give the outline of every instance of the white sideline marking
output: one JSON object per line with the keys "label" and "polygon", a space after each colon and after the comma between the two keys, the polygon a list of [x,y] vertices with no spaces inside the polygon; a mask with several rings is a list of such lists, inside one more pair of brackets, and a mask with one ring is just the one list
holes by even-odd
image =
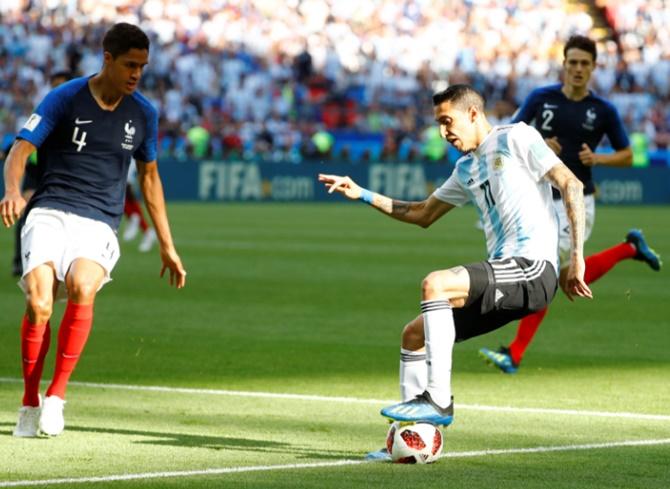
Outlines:
{"label": "white sideline marking", "polygon": [[[368,462],[364,460],[340,460],[338,461],[296,464],[235,467],[182,471],[153,472],[90,477],[0,482],[0,487],[12,487],[35,486],[122,481],[145,479],[185,477],[223,475],[233,473],[258,472],[283,470],[349,466],[379,462]],[[528,448],[494,449],[477,451],[455,452],[445,454],[440,458],[465,458],[485,456],[520,454],[528,454],[569,451],[604,449],[626,447],[663,445],[670,444],[670,439],[634,440],[615,442],[574,445],[551,446]]]}
{"label": "white sideline marking", "polygon": [[[150,386],[83,382],[71,381],[69,385],[91,388],[134,391],[193,394],[261,398],[352,403],[384,405],[398,402],[397,400],[369,399],[346,397],[264,392],[256,391],[245,391],[157,386]],[[455,404],[456,408],[465,410],[519,413],[565,415],[570,416],[583,416],[661,421],[670,421],[670,415],[623,412],[616,412],[547,408],[500,406],[492,406],[473,404]],[[0,383],[22,383],[23,379],[0,377]]]}

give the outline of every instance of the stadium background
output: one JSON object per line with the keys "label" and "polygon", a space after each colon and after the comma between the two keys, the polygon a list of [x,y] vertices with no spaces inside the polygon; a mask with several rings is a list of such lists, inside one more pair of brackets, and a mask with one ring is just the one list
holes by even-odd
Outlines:
{"label": "stadium background", "polygon": [[[405,199],[421,199],[449,173],[457,155],[440,140],[432,119],[430,94],[449,83],[468,82],[485,92],[493,121],[506,122],[531,88],[559,80],[563,41],[572,33],[587,33],[599,41],[599,56],[591,87],[619,107],[634,148],[635,169],[595,169],[601,204],[595,230],[586,250],[592,252],[621,240],[629,226],[642,227],[661,255],[670,253],[666,205],[670,203],[670,6],[662,0],[587,1],[537,0],[505,1],[249,1],[3,0],[0,5],[0,134],[5,149],[47,89],[49,74],[66,68],[83,75],[99,70],[101,35],[113,21],[135,22],[152,35],[152,49],[140,90],[160,109],[160,163],[178,248],[189,270],[189,286],[177,296],[155,281],[158,262],[126,247],[112,284],[100,296],[92,339],[73,378],[87,383],[70,387],[66,435],[43,444],[10,439],[19,392],[18,325],[23,301],[9,274],[10,231],[0,234],[7,273],[1,284],[0,299],[5,318],[0,328],[0,484],[64,478],[103,477],[96,487],[174,486],[297,487],[432,487],[448,478],[452,487],[667,487],[670,432],[667,279],[627,262],[594,286],[596,301],[571,305],[560,296],[517,378],[500,377],[480,364],[475,352],[513,335],[513,325],[489,337],[456,347],[454,384],[462,408],[447,436],[447,451],[458,457],[422,471],[384,467],[318,467],[309,464],[355,459],[381,443],[385,429],[373,400],[396,397],[397,341],[402,323],[417,313],[418,284],[429,270],[481,259],[483,243],[470,208],[427,231],[409,228],[352,205],[283,202],[327,200],[313,178],[320,171],[346,172],[376,190]],[[149,386],[254,392],[257,397],[131,390]],[[113,483],[109,477],[121,474],[154,474],[178,470],[184,477]],[[343,403],[259,396],[269,392],[358,398]],[[234,468],[306,463],[309,471],[234,472]],[[208,469],[224,470],[218,475],[184,473]],[[650,446],[631,448],[621,443],[650,441]],[[477,452],[494,449],[506,454],[496,458]]]}
{"label": "stadium background", "polygon": [[[305,182],[293,182],[291,174],[313,175],[313,163],[362,164],[382,162],[419,163],[430,166],[453,163],[459,154],[442,141],[432,120],[429,95],[450,83],[469,82],[487,95],[488,109],[494,122],[506,122],[531,89],[560,79],[563,41],[573,32],[587,33],[599,41],[598,65],[591,87],[618,107],[632,140],[636,167],[655,168],[655,173],[626,171],[595,176],[604,183],[603,201],[614,203],[670,202],[668,175],[670,131],[670,37],[665,26],[669,12],[664,2],[478,1],[473,2],[427,1],[328,2],[324,0],[288,1],[279,10],[272,1],[129,2],[125,1],[9,1],[2,2],[0,37],[0,134],[5,150],[47,89],[50,73],[66,69],[79,76],[96,72],[101,64],[100,39],[109,23],[123,20],[139,24],[152,34],[151,62],[144,74],[142,90],[160,110],[160,157],[170,198],[203,199],[203,182],[189,190],[180,188],[180,177],[204,179],[194,160],[305,164],[289,171],[285,164],[261,172],[261,198],[272,200],[306,200],[321,195],[315,187],[305,192]],[[230,191],[224,196],[214,191],[207,199],[246,200]],[[600,151],[609,150],[607,140]]]}

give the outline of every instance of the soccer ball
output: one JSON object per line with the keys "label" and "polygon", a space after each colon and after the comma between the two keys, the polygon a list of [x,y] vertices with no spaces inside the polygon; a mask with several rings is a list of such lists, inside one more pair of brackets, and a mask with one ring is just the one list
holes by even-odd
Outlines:
{"label": "soccer ball", "polygon": [[425,464],[435,462],[439,457],[441,453],[443,445],[443,437],[441,432],[438,427],[430,423],[425,422],[411,423],[410,424],[404,423],[394,422],[391,426],[388,432],[386,441],[387,449],[394,463],[411,464]]}

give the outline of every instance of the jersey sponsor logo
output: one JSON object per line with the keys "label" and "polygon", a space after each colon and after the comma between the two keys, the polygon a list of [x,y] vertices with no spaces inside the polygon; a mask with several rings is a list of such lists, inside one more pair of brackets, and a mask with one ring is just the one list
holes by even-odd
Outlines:
{"label": "jersey sponsor logo", "polygon": [[33,113],[28,119],[24,125],[23,128],[31,132],[35,130],[35,129],[39,124],[41,120],[41,116],[37,114]]}
{"label": "jersey sponsor logo", "polygon": [[78,116],[75,120],[75,123],[76,125],[89,124],[93,122],[93,120],[81,120]]}
{"label": "jersey sponsor logo", "polygon": [[557,106],[559,105],[555,104],[544,103],[543,107],[546,109],[555,109],[559,107]]}
{"label": "jersey sponsor logo", "polygon": [[588,130],[594,130],[595,126],[594,125],[597,115],[593,107],[591,107],[587,109],[586,114],[586,119],[584,123],[583,122],[582,127]]}
{"label": "jersey sponsor logo", "polygon": [[131,125],[133,120],[129,120],[124,126],[125,134],[123,142],[121,143],[121,147],[126,150],[133,150],[133,144],[134,136],[136,132],[136,128]]}

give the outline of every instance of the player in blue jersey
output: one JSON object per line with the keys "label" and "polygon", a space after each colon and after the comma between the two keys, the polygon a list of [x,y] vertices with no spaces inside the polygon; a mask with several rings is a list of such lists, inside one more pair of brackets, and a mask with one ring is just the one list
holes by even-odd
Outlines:
{"label": "player in blue jersey", "polygon": [[[597,165],[628,167],[632,164],[632,151],[619,114],[613,105],[590,91],[588,85],[592,73],[595,68],[597,51],[593,41],[583,36],[572,36],[564,46],[564,79],[562,84],[551,85],[534,90],[527,98],[514,118],[514,122],[533,123],[550,147],[584,184],[586,215],[586,240],[591,235],[595,217],[595,188],[592,177],[592,168]],[[626,259],[634,259],[644,261],[654,270],[660,270],[661,264],[658,255],[649,248],[640,230],[630,230],[624,242],[586,258],[585,281],[590,284],[605,274],[617,263]],[[516,372],[527,348],[547,312],[545,308],[521,320],[515,339],[506,347],[502,347],[497,351],[486,348],[479,350],[485,360],[506,373]],[[554,192],[556,210],[559,216],[561,237],[559,243],[562,272],[560,282],[564,284],[570,246],[565,210],[558,194]],[[612,153],[596,153],[595,150],[606,134],[614,150]]]}
{"label": "player in blue jersey", "polygon": [[[583,185],[549,148],[535,129],[523,123],[492,127],[485,116],[483,96],[467,85],[454,85],[433,96],[434,113],[442,137],[464,154],[457,162],[455,170],[445,183],[423,202],[403,202],[363,189],[348,177],[329,175],[318,175],[330,192],[336,191],[353,200],[359,199],[397,220],[427,227],[454,208],[470,201],[477,208],[485,230],[488,253],[487,261],[435,271],[427,275],[422,284],[421,314],[404,327],[402,336],[400,370],[401,403],[381,409],[382,416],[398,421],[425,421],[447,426],[453,421],[453,398],[451,394],[452,350],[454,343],[491,331],[546,306],[552,299],[557,288],[558,255],[558,223],[554,212],[550,184],[560,189],[567,210],[571,242],[571,259],[566,288],[571,295],[591,297],[591,292],[583,280],[584,264],[582,250],[584,228]],[[385,458],[384,452],[373,452],[372,457]]]}
{"label": "player in blue jersey", "polygon": [[[29,158],[26,167],[21,187],[22,195],[25,201],[28,202],[36,190],[43,171],[43,165],[40,165],[37,159],[37,154],[33,153]],[[15,227],[15,250],[12,262],[12,274],[18,277],[22,276],[21,242],[20,236],[25,220],[25,214],[23,214]],[[51,74],[50,81],[51,88],[55,88],[73,77],[68,71],[58,71]]]}
{"label": "player in blue jersey", "polygon": [[[102,70],[93,76],[74,79],[49,92],[23,127],[5,163],[5,194],[0,204],[0,214],[5,226],[12,226],[24,211],[28,214],[22,234],[23,276],[20,283],[25,292],[27,306],[21,329],[21,343],[24,384],[24,394],[14,435],[28,437],[40,434],[57,435],[64,430],[63,409],[67,382],[82,352],[92,325],[94,300],[98,291],[108,280],[120,254],[116,232],[123,211],[124,193],[128,169],[132,156],[137,162],[140,185],[159,238],[162,264],[161,276],[169,269],[170,283],[179,288],[184,287],[186,273],[172,241],[156,159],[158,114],[148,100],[136,91],[143,69],[148,62],[149,39],[140,28],[119,22],[106,33],[103,40],[104,59]],[[42,404],[39,389],[44,361],[50,342],[50,321],[54,299],[59,291],[67,294],[67,305],[59,329],[54,376]],[[36,149],[44,171],[36,191],[27,206],[19,187],[27,159]]]}

